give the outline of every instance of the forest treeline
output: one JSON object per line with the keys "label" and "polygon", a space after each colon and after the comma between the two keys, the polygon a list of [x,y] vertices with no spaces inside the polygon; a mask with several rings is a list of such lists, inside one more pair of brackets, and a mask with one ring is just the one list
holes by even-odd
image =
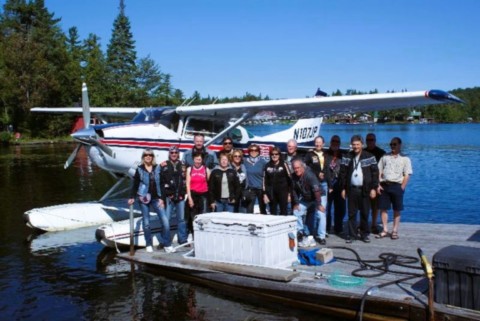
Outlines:
{"label": "forest treeline", "polygon": [[[197,91],[190,97],[186,97],[181,89],[174,88],[171,81],[172,75],[162,70],[159,64],[149,57],[138,57],[129,20],[125,12],[124,1],[120,0],[119,12],[113,23],[112,34],[105,52],[102,51],[99,37],[91,32],[86,39],[80,39],[78,29],[72,26],[66,34],[59,25],[60,19],[47,9],[43,0],[6,0],[0,15],[0,126],[13,125],[14,129],[29,137],[49,137],[69,134],[73,116],[48,116],[31,113],[30,109],[37,106],[54,107],[77,106],[81,105],[81,84],[85,81],[88,85],[91,106],[135,107],[148,106],[177,106],[186,101],[192,101],[196,104],[208,104],[214,102],[227,102],[269,99],[269,97],[247,93],[240,97],[221,98],[208,96],[204,97]],[[480,87],[475,88],[455,89],[450,92],[467,101],[466,105],[454,105],[441,108],[427,107],[422,109],[425,117],[441,122],[465,122],[469,117],[475,121],[480,120]],[[381,113],[379,117],[386,116],[390,117],[409,113],[411,109]],[[331,95],[363,94],[350,88],[343,93],[339,89]]]}

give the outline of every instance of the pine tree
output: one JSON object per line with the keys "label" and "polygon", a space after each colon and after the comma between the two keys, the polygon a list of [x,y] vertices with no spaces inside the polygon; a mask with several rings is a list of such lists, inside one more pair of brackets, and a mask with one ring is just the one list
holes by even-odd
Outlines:
{"label": "pine tree", "polygon": [[66,41],[67,46],[68,58],[68,63],[66,67],[66,76],[68,84],[69,85],[65,84],[69,92],[67,93],[73,103],[77,103],[79,102],[81,83],[82,85],[82,68],[81,66],[84,54],[79,38],[78,31],[77,27],[71,27],[68,32],[68,37]]}
{"label": "pine tree", "polygon": [[135,95],[137,91],[136,74],[137,76],[135,43],[133,36],[130,30],[130,23],[128,18],[125,14],[125,5],[123,0],[120,0],[120,12],[115,20],[111,39],[107,49],[107,65],[109,77],[109,84],[110,104],[118,106],[135,106]]}
{"label": "pine tree", "polygon": [[[108,85],[107,87],[108,79],[106,61],[104,54],[101,49],[98,36],[94,34],[90,34],[87,39],[83,43],[83,49],[84,55],[82,63],[84,80],[88,86],[89,92],[90,104],[93,106],[105,106],[109,105],[108,100]],[[78,92],[80,93],[80,88]]]}

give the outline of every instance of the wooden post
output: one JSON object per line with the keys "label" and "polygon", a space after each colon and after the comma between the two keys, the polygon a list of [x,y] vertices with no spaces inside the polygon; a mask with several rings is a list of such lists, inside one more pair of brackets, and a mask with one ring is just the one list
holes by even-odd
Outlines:
{"label": "wooden post", "polygon": [[134,256],[134,224],[133,217],[134,219],[133,210],[133,204],[131,204],[129,210],[130,208],[129,222],[130,220],[130,256]]}

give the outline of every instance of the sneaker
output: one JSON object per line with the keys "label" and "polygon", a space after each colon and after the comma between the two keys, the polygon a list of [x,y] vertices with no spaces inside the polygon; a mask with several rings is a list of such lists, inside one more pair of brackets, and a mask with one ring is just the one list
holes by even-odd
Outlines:
{"label": "sneaker", "polygon": [[189,235],[188,233],[187,242],[191,243],[193,240],[193,235],[190,233]]}
{"label": "sneaker", "polygon": [[368,236],[366,234],[362,239],[362,241],[366,243],[370,243],[370,240]]}
{"label": "sneaker", "polygon": [[309,247],[310,245],[310,243],[307,237],[305,237],[300,241],[298,242],[298,246],[301,247],[306,248],[304,247]]}
{"label": "sneaker", "polygon": [[310,247],[315,247],[317,245],[315,240],[313,236],[311,235],[310,234],[307,238],[309,248]]}
{"label": "sneaker", "polygon": [[175,248],[172,247],[174,246],[167,246],[169,247],[164,247],[165,252],[168,253],[174,253],[176,252]]}
{"label": "sneaker", "polygon": [[146,252],[151,253],[153,252],[153,247],[151,246],[147,246],[146,248]]}
{"label": "sneaker", "polygon": [[326,245],[326,239],[320,239],[319,244],[322,245]]}
{"label": "sneaker", "polygon": [[348,244],[352,243],[352,240],[350,236],[347,236],[346,239],[346,243]]}

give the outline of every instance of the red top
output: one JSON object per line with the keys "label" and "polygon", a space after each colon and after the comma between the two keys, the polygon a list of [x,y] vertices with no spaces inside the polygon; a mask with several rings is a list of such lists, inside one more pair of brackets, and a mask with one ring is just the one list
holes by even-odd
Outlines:
{"label": "red top", "polygon": [[204,193],[208,191],[207,176],[207,174],[206,169],[204,165],[200,166],[202,167],[196,168],[193,166],[191,167],[190,176],[190,190],[195,192],[198,193]]}

